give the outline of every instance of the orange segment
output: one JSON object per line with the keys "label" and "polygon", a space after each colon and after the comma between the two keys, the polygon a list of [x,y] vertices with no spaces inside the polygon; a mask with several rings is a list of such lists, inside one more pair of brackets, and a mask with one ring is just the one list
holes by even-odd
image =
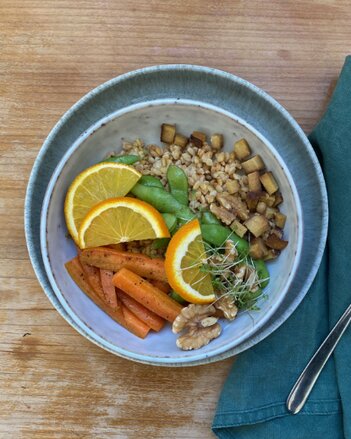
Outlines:
{"label": "orange segment", "polygon": [[137,240],[153,239],[166,237],[170,236],[169,231],[161,214],[152,206],[138,199],[126,197],[108,199],[100,203],[91,209],[84,219],[80,227],[78,236],[80,248],[95,247]]}
{"label": "orange segment", "polygon": [[167,278],[169,283],[174,290],[187,301],[193,303],[204,304],[213,302],[215,299],[212,283],[211,275],[201,271],[202,264],[206,256],[205,248],[202,239],[199,221],[195,219],[180,228],[172,238],[167,249],[165,260],[165,266]]}
{"label": "orange segment", "polygon": [[140,178],[141,174],[132,167],[124,164],[107,162],[103,162],[88,168],[78,175],[74,180],[69,188],[66,196],[64,210],[67,227],[74,241],[78,244],[78,230],[84,218],[91,208],[102,201],[110,198],[123,196],[127,194]]}

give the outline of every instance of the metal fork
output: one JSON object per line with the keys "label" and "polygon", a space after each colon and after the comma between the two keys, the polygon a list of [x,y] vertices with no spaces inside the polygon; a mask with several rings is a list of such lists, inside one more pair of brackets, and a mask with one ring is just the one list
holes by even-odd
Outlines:
{"label": "metal fork", "polygon": [[287,399],[286,405],[288,410],[293,414],[297,414],[301,410],[305,403],[321,372],[351,321],[351,303],[340,318],[309,362],[301,374],[291,391]]}

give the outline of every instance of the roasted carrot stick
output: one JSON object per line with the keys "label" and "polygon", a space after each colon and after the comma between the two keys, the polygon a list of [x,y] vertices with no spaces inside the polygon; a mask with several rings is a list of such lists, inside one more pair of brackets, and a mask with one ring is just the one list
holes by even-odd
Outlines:
{"label": "roasted carrot stick", "polygon": [[151,258],[145,255],[141,254],[118,251],[105,247],[97,247],[83,250],[80,257],[81,257],[82,261],[90,265],[115,272],[124,267],[129,269],[141,276],[150,279],[159,280],[167,282],[163,259]]}
{"label": "roasted carrot stick", "polygon": [[145,338],[149,331],[150,331],[150,327],[142,321],[133,313],[126,307],[123,304],[122,307],[123,315],[128,326],[133,332],[138,334],[139,337],[144,338]]}
{"label": "roasted carrot stick", "polygon": [[118,306],[115,286],[113,285],[112,280],[114,274],[112,271],[108,270],[100,269],[100,275],[102,288],[103,290],[104,298],[106,302],[110,307],[115,308]]}
{"label": "roasted carrot stick", "polygon": [[173,322],[182,309],[182,306],[150,283],[135,273],[125,268],[121,268],[114,276],[112,280],[115,286],[123,291],[150,310],[168,321]]}
{"label": "roasted carrot stick", "polygon": [[65,264],[67,270],[73,280],[88,297],[98,306],[115,321],[135,335],[141,338],[145,338],[146,334],[144,328],[142,331],[136,327],[138,325],[132,324],[129,320],[128,323],[124,315],[122,307],[118,307],[114,309],[110,308],[95,292],[89,283],[81,265],[78,257],[76,257]]}
{"label": "roasted carrot stick", "polygon": [[84,272],[87,279],[89,283],[98,296],[103,300],[104,300],[104,293],[101,282],[100,274],[100,270],[97,268],[89,265],[85,263],[80,260],[80,256],[79,254],[79,259]]}
{"label": "roasted carrot stick", "polygon": [[160,331],[164,325],[165,321],[159,316],[153,312],[146,308],[141,304],[125,293],[121,290],[117,289],[117,296],[120,301],[127,308],[142,321],[146,324],[152,329],[156,331]]}
{"label": "roasted carrot stick", "polygon": [[167,294],[169,293],[171,289],[168,283],[162,281],[156,280],[150,280],[150,283],[160,290]]}

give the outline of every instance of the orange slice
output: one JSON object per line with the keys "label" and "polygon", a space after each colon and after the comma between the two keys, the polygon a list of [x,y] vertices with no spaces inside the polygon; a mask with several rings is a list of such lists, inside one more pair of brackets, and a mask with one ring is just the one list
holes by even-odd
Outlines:
{"label": "orange slice", "polygon": [[169,244],[166,252],[165,263],[166,274],[170,285],[176,292],[186,300],[191,303],[204,304],[214,302],[215,296],[213,289],[211,275],[200,271],[205,257],[205,248],[203,243],[199,221],[196,219],[181,227],[172,238]]}
{"label": "orange slice", "polygon": [[124,197],[107,199],[98,204],[90,210],[82,222],[79,231],[78,236],[80,248],[86,248],[139,240],[162,238],[170,236],[169,231],[162,216],[154,207],[143,201],[134,198]]}
{"label": "orange slice", "polygon": [[65,201],[64,210],[65,217],[68,230],[74,240],[78,245],[78,230],[84,218],[91,208],[100,202],[109,198],[118,197],[126,195],[139,179],[142,175],[132,167],[124,164],[107,162],[103,162],[88,168],[78,175],[74,180],[68,190]]}

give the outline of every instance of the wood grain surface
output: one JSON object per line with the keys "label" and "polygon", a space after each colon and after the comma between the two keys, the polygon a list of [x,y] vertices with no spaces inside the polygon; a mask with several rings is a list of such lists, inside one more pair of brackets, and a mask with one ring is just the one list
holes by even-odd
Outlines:
{"label": "wood grain surface", "polygon": [[344,59],[351,48],[351,4],[350,0],[286,1],[222,0],[172,0],[0,0],[0,326],[0,437],[8,439],[39,438],[213,438],[210,428],[221,387],[232,364],[232,360],[201,367],[182,369],[156,368],[132,363],[105,352],[78,335],[54,310],[38,284],[28,259],[23,229],[23,204],[28,177],[34,160],[45,137],[58,118],[79,98],[95,86],[121,73],[147,65],[170,63],[192,63],[224,69],[251,81],[271,94],[287,108],[308,133],[322,114]]}

